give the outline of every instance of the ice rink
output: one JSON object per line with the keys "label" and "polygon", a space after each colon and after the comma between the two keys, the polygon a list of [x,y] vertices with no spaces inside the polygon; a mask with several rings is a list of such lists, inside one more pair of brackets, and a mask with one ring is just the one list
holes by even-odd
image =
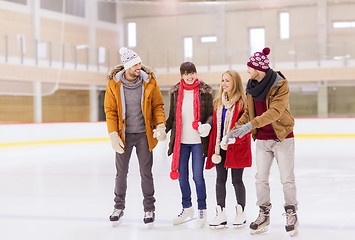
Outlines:
{"label": "ice rink", "polygon": [[[276,161],[273,166],[270,179],[272,203],[271,222],[268,232],[260,235],[250,235],[248,226],[257,216],[258,212],[254,181],[255,165],[245,170],[244,179],[247,192],[247,226],[240,229],[234,229],[231,224],[234,217],[235,199],[230,178],[227,184],[227,206],[228,228],[220,230],[212,230],[207,226],[200,228],[195,219],[179,226],[172,226],[172,220],[181,210],[181,197],[178,182],[170,180],[169,176],[171,159],[167,155],[167,141],[159,143],[154,152],[154,171],[156,206],[156,221],[151,229],[142,223],[143,216],[142,197],[136,155],[132,153],[128,183],[126,211],[121,224],[114,229],[108,219],[113,209],[113,190],[115,174],[114,153],[108,140],[95,136],[90,141],[85,133],[93,133],[97,130],[89,126],[70,128],[69,132],[83,131],[78,133],[86,139],[71,141],[55,141],[46,139],[42,142],[35,138],[41,133],[35,134],[31,138],[15,140],[17,132],[11,129],[20,127],[11,125],[1,125],[0,152],[0,237],[5,240],[80,240],[107,240],[111,239],[138,240],[176,239],[193,240],[206,239],[210,240],[219,239],[266,239],[270,240],[291,239],[284,229],[285,219],[283,212],[283,196]],[[300,129],[295,129],[296,137],[296,162],[295,167],[299,206],[298,216],[300,221],[299,234],[295,239],[309,240],[326,239],[353,239],[355,232],[355,209],[354,205],[355,191],[355,137],[339,135],[306,136]],[[205,171],[208,199],[208,221],[213,219],[215,212],[215,169]],[[54,125],[48,125],[47,135],[55,135],[54,139],[60,138],[61,130]],[[342,133],[354,133],[355,120],[350,118]],[[339,129],[339,122],[330,122],[327,129]],[[101,123],[98,131],[107,137],[105,125]],[[38,125],[19,126],[35,132]],[[196,198],[194,186],[191,179],[193,194],[193,204],[196,209]],[[23,132],[20,138],[25,136],[27,132]],[[255,143],[252,144],[254,154]]]}

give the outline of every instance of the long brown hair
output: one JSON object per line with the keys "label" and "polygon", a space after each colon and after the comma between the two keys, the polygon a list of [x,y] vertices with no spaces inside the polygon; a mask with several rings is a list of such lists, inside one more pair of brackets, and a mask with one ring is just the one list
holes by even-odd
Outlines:
{"label": "long brown hair", "polygon": [[[239,100],[238,110],[240,111],[246,101],[246,99],[242,82],[239,73],[233,70],[227,70],[222,74],[221,79],[222,79],[224,74],[228,74],[232,79],[233,81],[233,87],[231,92],[227,94],[228,100],[233,99],[237,102]],[[214,101],[215,110],[216,109],[223,104],[222,101],[222,97],[223,89],[222,84],[220,84],[220,88],[218,96]]]}

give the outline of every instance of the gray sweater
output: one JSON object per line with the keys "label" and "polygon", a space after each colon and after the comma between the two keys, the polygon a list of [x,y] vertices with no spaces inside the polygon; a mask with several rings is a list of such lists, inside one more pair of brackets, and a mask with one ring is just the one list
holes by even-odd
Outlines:
{"label": "gray sweater", "polygon": [[125,101],[126,105],[126,133],[140,133],[145,132],[145,124],[144,117],[142,111],[142,96],[143,86],[142,79],[143,81],[142,74],[141,70],[141,75],[134,81],[130,81],[126,80],[123,73],[122,74],[121,78],[124,90]]}

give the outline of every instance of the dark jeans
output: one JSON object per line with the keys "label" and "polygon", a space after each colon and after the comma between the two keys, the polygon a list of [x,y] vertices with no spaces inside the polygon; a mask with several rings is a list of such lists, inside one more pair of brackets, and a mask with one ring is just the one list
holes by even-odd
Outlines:
{"label": "dark jeans", "polygon": [[[217,205],[220,205],[222,208],[225,207],[226,195],[226,184],[228,172],[228,169],[224,168],[226,156],[226,151],[225,151],[221,149],[220,152],[222,159],[220,163],[216,165],[217,178],[216,179],[216,195]],[[246,201],[246,192],[244,184],[242,178],[243,178],[243,174],[244,168],[236,169],[232,168],[231,170],[232,174],[232,183],[234,187],[236,197],[237,201],[242,207],[244,209]]]}
{"label": "dark jeans", "polygon": [[115,203],[114,207],[117,209],[125,209],[125,201],[127,186],[127,177],[130,159],[133,147],[136,146],[136,153],[138,158],[140,174],[141,178],[141,187],[144,199],[143,201],[144,211],[155,211],[154,185],[152,172],[153,154],[149,150],[148,142],[145,131],[144,133],[132,133],[134,134],[126,133],[126,140],[125,153],[121,154],[116,152],[116,170],[117,170],[115,182],[115,197],[114,199]]}
{"label": "dark jeans", "polygon": [[192,206],[191,197],[191,190],[189,182],[189,163],[190,153],[192,153],[192,165],[193,179],[195,183],[197,196],[198,209],[206,209],[206,188],[204,176],[203,172],[204,170],[204,165],[205,159],[203,155],[202,146],[201,144],[181,144],[180,152],[179,167],[179,179],[180,187],[182,194],[182,204],[183,208],[188,208]]}

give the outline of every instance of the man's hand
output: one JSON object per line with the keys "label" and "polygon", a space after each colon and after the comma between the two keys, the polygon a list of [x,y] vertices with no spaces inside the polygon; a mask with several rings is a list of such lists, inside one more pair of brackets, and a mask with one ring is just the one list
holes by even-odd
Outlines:
{"label": "man's hand", "polygon": [[246,124],[242,125],[238,125],[234,131],[234,136],[237,137],[241,138],[246,134],[250,132],[252,130],[253,126],[250,121]]}
{"label": "man's hand", "polygon": [[124,146],[123,142],[120,137],[119,138],[118,132],[114,131],[109,134],[111,142],[112,148],[117,152],[121,154],[124,153]]}
{"label": "man's hand", "polygon": [[159,141],[164,141],[166,138],[166,131],[165,133],[166,127],[164,123],[160,123],[162,124],[157,125],[156,129],[153,130],[153,137],[157,139]]}

